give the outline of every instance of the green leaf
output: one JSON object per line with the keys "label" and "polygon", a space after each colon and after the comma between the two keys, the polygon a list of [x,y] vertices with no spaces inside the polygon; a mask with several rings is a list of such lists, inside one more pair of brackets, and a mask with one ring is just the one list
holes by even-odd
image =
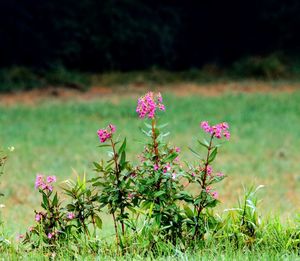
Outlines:
{"label": "green leaf", "polygon": [[208,163],[211,163],[215,158],[217,154],[217,148],[215,147],[211,153],[208,160]]}
{"label": "green leaf", "polygon": [[126,162],[126,155],[125,151],[123,151],[120,158],[119,164],[121,168],[122,171],[124,168],[124,166]]}
{"label": "green leaf", "polygon": [[207,144],[202,142],[199,140],[197,140],[200,145],[208,149],[209,148],[209,144],[208,146]]}
{"label": "green leaf", "polygon": [[104,144],[97,146],[101,148],[104,147],[110,147],[112,145],[108,144]]}
{"label": "green leaf", "polygon": [[205,139],[203,139],[203,144],[207,146],[208,148],[209,146],[209,142]]}
{"label": "green leaf", "polygon": [[177,199],[184,200],[187,202],[193,202],[193,198],[190,194],[189,192],[185,191],[181,191],[177,197],[179,198]]}
{"label": "green leaf", "polygon": [[45,193],[43,193],[43,204],[45,209],[48,209],[49,205],[48,199]]}
{"label": "green leaf", "polygon": [[101,170],[102,168],[103,167],[99,164],[95,162],[93,162],[94,166],[95,166],[96,170]]}
{"label": "green leaf", "polygon": [[148,131],[148,132],[141,128],[140,129],[146,136],[151,137],[152,136],[151,131]]}
{"label": "green leaf", "polygon": [[52,202],[53,206],[57,206],[58,204],[58,199],[57,192],[56,192]]}
{"label": "green leaf", "polygon": [[157,127],[157,128],[162,129],[169,125],[169,123],[164,123],[166,124],[162,124],[158,126]]}
{"label": "green leaf", "polygon": [[98,228],[101,229],[102,229],[102,221],[100,217],[96,215],[94,218],[95,218],[95,222]]}
{"label": "green leaf", "polygon": [[164,161],[165,162],[172,162],[178,155],[178,153],[174,152],[170,154]]}
{"label": "green leaf", "polygon": [[145,126],[150,129],[152,129],[152,126],[149,124],[145,122],[144,121]]}
{"label": "green leaf", "polygon": [[149,217],[151,217],[153,213],[153,211],[154,203],[151,203],[149,210]]}
{"label": "green leaf", "polygon": [[125,152],[126,146],[126,142],[127,144],[126,139],[125,137],[124,140],[122,144],[119,149],[118,154],[120,155],[124,150]]}
{"label": "green leaf", "polygon": [[191,148],[189,146],[189,148],[193,154],[197,157],[201,159],[201,155],[197,152]]}
{"label": "green leaf", "polygon": [[190,218],[191,219],[193,219],[194,215],[193,211],[190,209],[188,205],[184,205],[183,207],[185,211],[186,216]]}
{"label": "green leaf", "polygon": [[158,191],[154,193],[154,197],[158,197],[166,193],[164,192],[166,191],[161,191],[163,190],[159,191]]}

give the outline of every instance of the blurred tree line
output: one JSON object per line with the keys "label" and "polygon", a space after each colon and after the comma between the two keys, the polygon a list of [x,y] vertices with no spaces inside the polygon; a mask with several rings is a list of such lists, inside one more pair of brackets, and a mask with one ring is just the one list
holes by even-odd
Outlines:
{"label": "blurred tree line", "polygon": [[172,70],[182,70],[190,68],[197,68],[210,63],[226,67],[242,57],[254,55],[264,55],[275,52],[281,51],[295,57],[300,52],[300,0],[264,0],[222,1],[160,0],[162,1],[139,0],[0,0],[0,67],[8,67],[14,65],[19,65],[40,68],[46,68],[54,64],[61,64],[71,69],[94,72],[116,70],[126,71],[130,70],[145,69],[155,66]]}

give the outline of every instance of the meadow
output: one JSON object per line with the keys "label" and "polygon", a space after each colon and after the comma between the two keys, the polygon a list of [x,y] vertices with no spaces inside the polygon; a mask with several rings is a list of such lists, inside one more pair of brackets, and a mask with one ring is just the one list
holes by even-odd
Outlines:
{"label": "meadow", "polygon": [[[204,134],[200,131],[199,122],[206,120],[215,123],[225,121],[230,124],[232,138],[221,150],[216,167],[224,172],[229,177],[218,186],[221,203],[215,211],[221,214],[226,209],[236,206],[237,199],[243,196],[245,187],[264,185],[259,194],[259,212],[263,217],[278,218],[282,224],[287,224],[289,219],[294,220],[299,213],[300,191],[300,149],[300,91],[290,92],[268,92],[264,93],[228,92],[209,96],[193,93],[182,95],[175,95],[169,90],[162,90],[166,112],[161,115],[160,121],[168,124],[167,128],[171,133],[167,139],[173,144],[181,148],[183,160],[198,161],[188,148],[195,146],[195,137],[201,138]],[[59,183],[85,173],[88,178],[95,175],[92,162],[106,156],[105,149],[98,148],[99,142],[96,131],[110,123],[116,124],[120,136],[128,138],[128,155],[131,160],[138,161],[137,156],[142,150],[144,138],[140,129],[144,124],[138,119],[135,111],[138,92],[121,95],[112,93],[99,99],[67,101],[49,99],[32,105],[14,104],[7,106],[0,105],[0,143],[3,148],[14,146],[15,150],[9,156],[1,182],[1,191],[6,195],[0,200],[6,207],[1,210],[6,234],[15,236],[25,231],[34,221],[33,209],[39,209],[40,198],[34,187],[35,174],[56,175]],[[245,259],[245,252],[240,252],[230,249],[221,255],[219,248],[215,246],[209,250],[199,253],[205,259],[210,260],[217,256],[220,260],[236,258]],[[247,260],[283,258],[275,252],[250,253]],[[187,260],[198,258],[198,254],[191,253],[184,256],[178,255],[177,258]],[[109,227],[103,233],[113,238]],[[298,257],[293,255],[287,258],[294,260]]]}

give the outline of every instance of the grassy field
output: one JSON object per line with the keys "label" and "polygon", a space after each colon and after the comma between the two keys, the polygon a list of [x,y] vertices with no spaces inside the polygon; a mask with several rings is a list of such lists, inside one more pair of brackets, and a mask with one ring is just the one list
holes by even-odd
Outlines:
{"label": "grassy field", "polygon": [[[183,96],[174,95],[169,92],[163,94],[165,98],[166,112],[161,115],[160,122],[168,122],[171,134],[169,138],[170,142],[182,148],[182,159],[197,160],[187,148],[194,145],[195,137],[204,137],[199,127],[200,121],[207,120],[213,123],[227,121],[231,127],[232,139],[222,149],[214,168],[223,171],[228,177],[218,188],[222,203],[218,208],[218,213],[234,205],[238,196],[243,194],[243,185],[265,185],[259,196],[264,200],[259,204],[263,216],[274,215],[280,216],[284,223],[287,217],[293,218],[300,211],[300,149],[300,90],[292,93],[227,93],[214,96],[205,96],[193,93]],[[16,150],[11,154],[5,170],[5,176],[1,179],[1,190],[6,196],[0,200],[6,205],[2,213],[7,233],[15,234],[24,232],[34,221],[33,209],[39,208],[40,199],[34,188],[35,173],[41,173],[57,175],[59,181],[74,177],[76,172],[80,174],[86,173],[89,177],[94,176],[92,163],[105,155],[105,151],[97,148],[98,142],[96,131],[110,123],[116,124],[119,134],[128,138],[130,159],[137,160],[137,154],[143,149],[140,141],[144,139],[139,129],[142,124],[135,112],[137,94],[122,96],[114,95],[90,101],[45,101],[32,105],[15,104],[8,107],[0,106],[0,143],[3,147],[14,146]],[[257,260],[254,253],[252,260]]]}

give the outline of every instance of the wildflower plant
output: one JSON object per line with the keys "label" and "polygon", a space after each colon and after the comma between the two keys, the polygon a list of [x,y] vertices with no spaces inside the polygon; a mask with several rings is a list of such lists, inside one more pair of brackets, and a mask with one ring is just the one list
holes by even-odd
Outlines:
{"label": "wildflower plant", "polygon": [[[158,111],[165,111],[165,107],[160,93],[156,94],[150,92],[139,99],[136,111],[141,119],[145,119],[146,130],[142,130],[148,140],[140,157],[141,164],[136,169],[136,175],[137,193],[139,200],[139,206],[147,212],[147,221],[146,226],[152,225],[158,227],[162,232],[161,234],[169,240],[175,240],[177,235],[181,233],[181,227],[182,219],[177,201],[177,195],[182,189],[182,185],[180,181],[183,172],[179,160],[179,155],[180,149],[164,142],[164,138],[169,134],[161,131],[167,125],[158,125]],[[147,118],[150,119],[150,125],[147,121]]]}
{"label": "wildflower plant", "polygon": [[[186,218],[185,221],[187,229],[187,233],[190,239],[203,238],[207,228],[210,224],[216,221],[211,217],[209,212],[204,210],[211,209],[217,205],[219,196],[217,191],[213,187],[214,184],[223,180],[226,176],[221,172],[214,172],[212,164],[217,157],[218,150],[221,144],[216,142],[216,140],[220,140],[224,138],[228,140],[230,139],[229,125],[225,122],[212,126],[211,127],[207,121],[202,121],[200,127],[209,135],[209,139],[204,139],[204,141],[197,140],[199,145],[207,150],[203,159],[200,153],[191,148],[191,151],[195,154],[199,161],[199,164],[195,166],[189,165],[189,170],[186,176],[188,180],[187,186],[191,184],[196,184],[198,188],[196,195],[193,195],[187,191],[183,192],[181,199],[185,201],[184,210]],[[192,204],[192,209],[188,206]]]}
{"label": "wildflower plant", "polygon": [[98,194],[95,190],[95,188],[86,182],[85,174],[81,180],[78,176],[76,181],[68,180],[65,182],[65,186],[63,188],[64,194],[68,196],[68,203],[65,207],[66,212],[65,216],[70,223],[72,223],[74,232],[78,235],[83,234],[86,236],[90,237],[92,233],[90,232],[89,225],[92,224],[93,230],[93,236],[96,236],[96,228],[102,229],[102,221],[99,215],[100,211],[98,201]]}
{"label": "wildflower plant", "polygon": [[109,147],[109,158],[106,163],[103,159],[99,162],[94,162],[95,170],[100,175],[90,180],[90,181],[94,187],[98,189],[99,194],[98,199],[101,209],[107,208],[110,215],[112,215],[114,226],[117,245],[123,247],[122,239],[125,235],[126,230],[125,223],[129,216],[128,209],[133,206],[132,197],[133,191],[131,179],[132,169],[129,163],[126,159],[126,150],[127,142],[125,137],[122,143],[115,139],[114,135],[116,131],[116,127],[110,123],[107,128],[98,130],[98,136],[101,144],[99,147]]}
{"label": "wildflower plant", "polygon": [[36,177],[35,186],[38,190],[42,197],[41,208],[42,206],[42,211],[35,211],[35,225],[29,228],[24,239],[24,243],[31,243],[32,247],[36,248],[42,246],[55,246],[62,239],[66,239],[70,233],[71,226],[68,224],[68,220],[64,213],[63,208],[59,199],[57,192],[54,192],[54,188],[53,186],[56,181],[56,176],[49,176],[45,177],[39,173]]}

